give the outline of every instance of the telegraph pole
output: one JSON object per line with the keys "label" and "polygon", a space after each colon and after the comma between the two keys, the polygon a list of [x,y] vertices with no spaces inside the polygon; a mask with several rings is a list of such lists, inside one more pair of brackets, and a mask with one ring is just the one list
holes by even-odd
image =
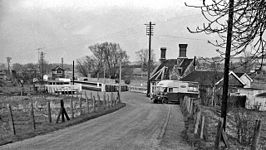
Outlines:
{"label": "telegraph pole", "polygon": [[74,73],[75,69],[74,64],[74,59],[73,62],[73,66],[72,64],[73,69],[72,74],[72,83],[74,86],[74,78],[75,80]]}
{"label": "telegraph pole", "polygon": [[12,74],[11,71],[10,63],[12,58],[10,57],[6,57],[7,61],[8,74],[10,78]]}
{"label": "telegraph pole", "polygon": [[40,50],[42,50],[42,48],[38,48],[36,49],[38,53],[38,68],[41,73],[41,71],[40,58]]}
{"label": "telegraph pole", "polygon": [[43,81],[44,69],[44,56],[46,53],[45,54],[42,50],[40,54],[41,67],[41,71],[40,69],[41,73],[41,81],[43,85]]}
{"label": "telegraph pole", "polygon": [[119,104],[121,101],[121,83],[122,69],[122,60],[120,57],[119,70]]}
{"label": "telegraph pole", "polygon": [[151,36],[153,36],[153,26],[156,25],[151,22],[148,23],[150,24],[145,24],[146,28],[146,35],[150,36],[149,37],[149,50],[148,65],[148,74],[147,87],[147,91],[146,96],[149,97],[150,95],[150,69],[151,65],[150,67],[151,52]]}
{"label": "telegraph pole", "polygon": [[227,38],[226,49],[225,56],[224,71],[224,75],[223,92],[222,98],[221,115],[222,119],[223,118],[224,121],[223,128],[225,132],[226,124],[227,106],[228,93],[229,81],[229,75],[230,59],[231,45],[232,33],[233,23],[234,5],[234,0],[230,0],[229,2],[229,6],[228,23]]}

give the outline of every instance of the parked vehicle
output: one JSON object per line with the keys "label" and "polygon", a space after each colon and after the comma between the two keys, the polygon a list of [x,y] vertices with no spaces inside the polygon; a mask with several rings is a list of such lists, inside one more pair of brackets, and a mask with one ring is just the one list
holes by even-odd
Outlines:
{"label": "parked vehicle", "polygon": [[197,82],[184,81],[172,80],[163,80],[159,82],[158,82],[155,87],[154,90],[153,95],[152,93],[151,100],[155,103],[167,103],[172,102],[179,103],[181,98],[184,98],[184,96],[195,97],[196,99],[199,95],[199,83]]}

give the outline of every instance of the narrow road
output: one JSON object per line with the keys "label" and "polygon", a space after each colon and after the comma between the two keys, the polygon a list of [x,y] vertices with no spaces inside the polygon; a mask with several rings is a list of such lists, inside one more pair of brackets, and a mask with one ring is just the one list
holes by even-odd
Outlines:
{"label": "narrow road", "polygon": [[152,104],[143,94],[129,93],[122,93],[122,101],[126,103],[127,106],[115,112],[80,124],[60,130],[44,135],[18,142],[2,146],[0,149],[4,149],[34,150],[67,150],[65,149],[74,150],[100,150],[104,149],[109,150],[132,150],[139,149],[156,150],[167,149],[190,150],[190,147],[182,140],[181,133],[184,128],[183,118],[178,106],[174,105]]}

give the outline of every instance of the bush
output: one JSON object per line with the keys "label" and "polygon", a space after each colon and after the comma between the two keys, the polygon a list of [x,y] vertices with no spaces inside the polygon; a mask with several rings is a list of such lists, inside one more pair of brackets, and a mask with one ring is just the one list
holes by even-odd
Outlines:
{"label": "bush", "polygon": [[123,82],[126,84],[130,84],[131,80],[130,82],[130,79],[127,79]]}

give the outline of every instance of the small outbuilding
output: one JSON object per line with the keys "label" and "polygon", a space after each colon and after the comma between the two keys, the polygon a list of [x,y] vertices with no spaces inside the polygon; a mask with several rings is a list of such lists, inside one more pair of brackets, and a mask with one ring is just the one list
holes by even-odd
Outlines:
{"label": "small outbuilding", "polygon": [[56,66],[56,67],[52,69],[52,79],[61,78],[65,78],[65,71],[62,67],[58,66]]}

